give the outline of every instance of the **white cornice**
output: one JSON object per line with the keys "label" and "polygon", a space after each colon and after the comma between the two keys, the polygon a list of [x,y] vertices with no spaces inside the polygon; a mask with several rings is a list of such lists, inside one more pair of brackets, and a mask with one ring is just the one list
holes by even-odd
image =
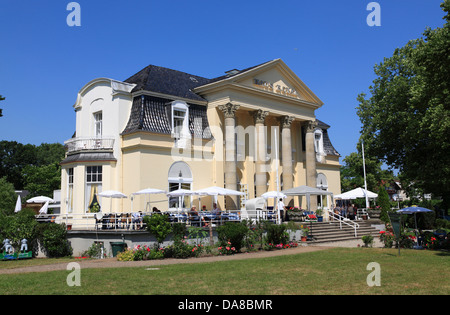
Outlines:
{"label": "white cornice", "polygon": [[99,84],[104,83],[109,84],[112,90],[112,95],[123,94],[130,95],[131,91],[137,84],[132,84],[108,78],[97,78],[90,81],[86,84],[79,90],[75,104],[72,106],[77,110],[81,105],[82,99],[85,93],[92,87]]}

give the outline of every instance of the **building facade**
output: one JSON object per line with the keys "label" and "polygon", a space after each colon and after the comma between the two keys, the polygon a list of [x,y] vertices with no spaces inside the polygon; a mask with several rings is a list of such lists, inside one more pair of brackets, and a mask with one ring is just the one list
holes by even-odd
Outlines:
{"label": "building facade", "polygon": [[[221,209],[240,209],[246,200],[260,196],[265,192],[278,189],[283,190],[302,185],[307,185],[340,194],[340,172],[339,155],[331,143],[328,133],[330,126],[316,119],[314,111],[324,104],[288,67],[280,58],[243,70],[232,70],[220,77],[209,79],[161,67],[150,65],[124,81],[100,78],[91,81],[80,90],[74,107],[76,114],[76,131],[72,138],[65,142],[67,153],[62,164],[61,213],[87,213],[96,200],[104,212],[127,212],[145,210],[149,202],[163,211],[199,203],[209,206],[211,201],[204,197],[199,202],[195,197],[183,198],[169,198],[165,195],[135,196],[132,201],[131,194],[146,188],[156,188],[171,191],[181,188],[195,190],[213,186],[217,186],[244,191],[246,196],[218,198]],[[125,199],[102,200],[95,195],[104,190],[118,190],[131,197]],[[300,198],[290,198],[287,203],[305,208],[307,203]],[[323,206],[330,206],[321,200],[316,200]],[[315,199],[312,207],[318,206]]]}

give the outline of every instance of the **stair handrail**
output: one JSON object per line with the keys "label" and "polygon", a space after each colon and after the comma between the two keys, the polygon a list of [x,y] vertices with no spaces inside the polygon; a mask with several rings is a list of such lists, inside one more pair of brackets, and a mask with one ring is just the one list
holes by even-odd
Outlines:
{"label": "stair handrail", "polygon": [[359,224],[353,221],[349,220],[344,220],[345,218],[329,209],[327,209],[330,217],[330,214],[333,218],[337,219],[340,223],[340,229],[342,229],[342,223],[354,228],[355,233],[355,237],[357,237],[357,229],[359,229]]}

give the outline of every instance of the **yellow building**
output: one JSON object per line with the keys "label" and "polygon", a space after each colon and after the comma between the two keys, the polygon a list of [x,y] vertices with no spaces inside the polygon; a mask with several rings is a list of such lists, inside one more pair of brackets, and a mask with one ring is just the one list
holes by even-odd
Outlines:
{"label": "yellow building", "polygon": [[[128,195],[128,199],[113,199],[97,198],[103,212],[118,212],[145,211],[148,201],[162,211],[182,206],[198,205],[197,197],[180,198],[169,198],[165,195],[137,196],[132,200],[131,194],[146,188],[156,188],[170,191],[182,188],[195,190],[213,186],[225,187],[246,192],[244,197],[218,198],[221,209],[240,209],[245,201],[259,196],[265,192],[278,189],[283,190],[302,185],[321,188],[337,194],[341,193],[339,155],[332,145],[328,135],[328,125],[316,119],[314,111],[324,104],[287,66],[280,58],[243,70],[232,70],[220,77],[209,79],[161,67],[150,65],[123,82],[105,78],[93,79],[80,90],[74,107],[76,114],[76,131],[73,137],[65,142],[67,154],[62,166],[61,213],[86,213],[100,191],[116,190]],[[287,203],[305,208],[306,202],[298,198],[289,198]],[[210,208],[211,199],[203,197],[200,202]]]}

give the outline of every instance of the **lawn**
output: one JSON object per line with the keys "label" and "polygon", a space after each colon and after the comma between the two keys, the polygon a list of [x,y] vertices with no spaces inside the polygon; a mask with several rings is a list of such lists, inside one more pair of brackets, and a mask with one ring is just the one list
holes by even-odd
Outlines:
{"label": "lawn", "polygon": [[[0,294],[106,294],[223,295],[271,295],[332,294],[450,294],[450,252],[403,250],[399,257],[396,249],[358,248],[337,248],[329,250],[267,258],[208,263],[167,265],[150,268],[146,267],[105,269],[81,269],[81,287],[68,287],[66,279],[71,271],[62,271],[9,275],[0,275]],[[381,286],[368,287],[366,280],[371,270],[367,270],[367,265],[371,262],[377,262],[381,269]]]}

